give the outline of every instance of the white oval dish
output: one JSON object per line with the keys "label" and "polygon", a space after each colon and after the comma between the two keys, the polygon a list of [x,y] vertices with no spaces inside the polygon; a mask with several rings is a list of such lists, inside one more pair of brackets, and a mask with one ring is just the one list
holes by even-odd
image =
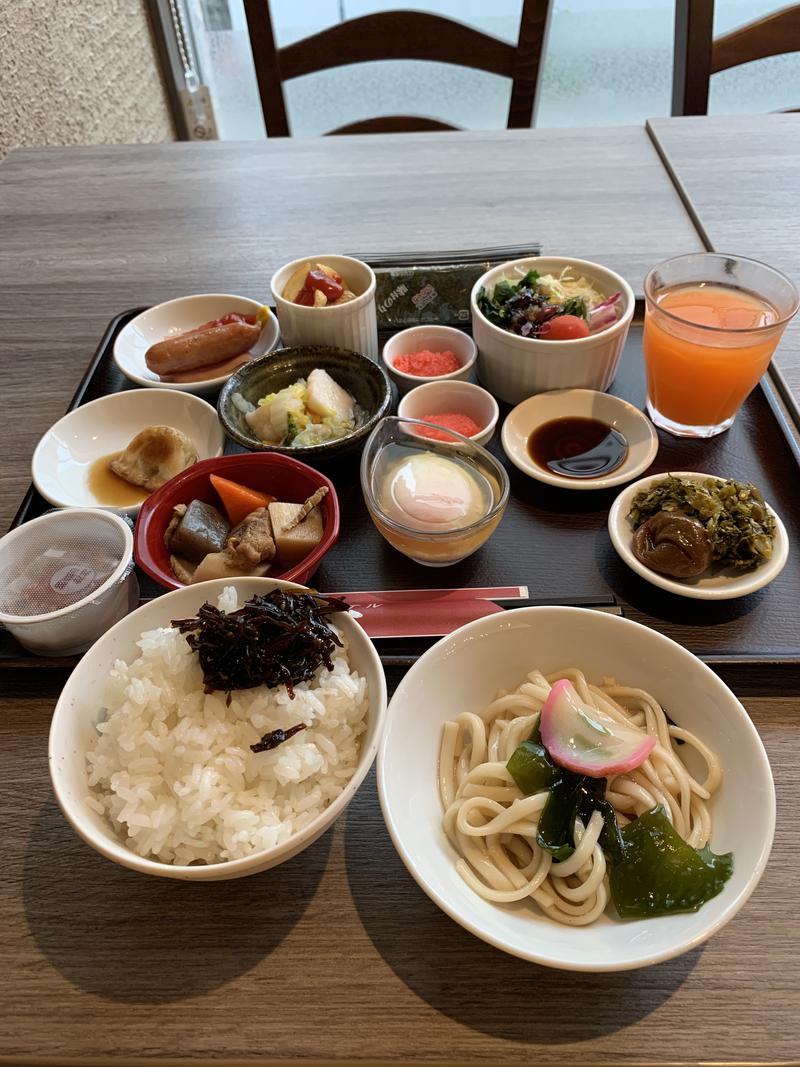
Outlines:
{"label": "white oval dish", "polygon": [[484,445],[492,438],[499,416],[499,410],[496,400],[484,389],[470,382],[455,380],[436,380],[416,387],[403,396],[398,406],[398,416],[414,419],[420,419],[443,412],[457,412],[473,419],[481,428],[480,432],[469,437],[476,444]]}
{"label": "white oval dish", "polygon": [[[572,490],[604,489],[630,481],[651,465],[658,451],[659,441],[654,427],[641,411],[628,402],[606,393],[583,389],[566,389],[538,394],[525,400],[511,411],[503,424],[501,438],[505,453],[515,466],[529,476],[544,483]],[[532,432],[543,424],[562,417],[582,417],[600,420],[622,433],[628,444],[628,454],[620,466],[607,474],[589,478],[573,478],[557,474],[536,464],[528,453],[528,440]]]}
{"label": "white oval dish", "polygon": [[[376,281],[374,273],[366,263],[351,257],[331,254],[318,254],[297,259],[280,268],[273,276],[270,283],[284,345],[289,347],[305,345],[321,345],[344,348],[358,353],[378,362],[377,315],[375,301]],[[346,287],[355,293],[355,299],[341,304],[318,308],[299,305],[284,298],[282,294],[292,274],[306,263],[313,265],[318,262],[330,267],[340,274]]]}
{"label": "white oval dish", "polygon": [[187,881],[218,881],[241,877],[266,870],[292,858],[316,840],[346,808],[373,763],[386,713],[386,690],[384,672],[374,646],[358,623],[346,612],[335,619],[348,640],[351,666],[366,678],[369,692],[368,729],[362,737],[358,767],[340,795],[305,827],[281,845],[242,858],[213,864],[181,866],[144,858],[127,848],[108,822],[85,802],[89,791],[85,754],[96,734],[96,724],[101,717],[105,686],[116,659],[130,662],[140,653],[136,643],[143,631],[170,625],[171,619],[192,617],[206,600],[215,603],[225,586],[235,586],[241,601],[276,588],[291,590],[305,589],[297,584],[266,578],[239,578],[215,580],[180,589],[149,601],[115,625],[92,646],[74,670],[61,693],[54,712],[49,737],[49,767],[55,795],[68,822],[85,841],[108,859],[141,873]]}
{"label": "white oval dish", "polygon": [[[779,516],[767,505],[776,522],[772,559],[753,570],[739,575],[726,572],[680,580],[662,575],[644,566],[634,555],[631,547],[633,531],[626,517],[634,497],[641,490],[666,477],[667,472],[643,478],[630,485],[616,497],[609,512],[608,529],[612,544],[623,561],[643,579],[662,589],[690,599],[723,600],[741,597],[761,589],[777,577],[783,569],[788,558],[789,538],[785,527]],[[668,472],[678,478],[700,481],[710,477],[725,480],[717,476],[699,472]]]}
{"label": "white oval dish", "polygon": [[[775,822],[775,792],[768,760],[758,733],[738,699],[709,668],[676,642],[636,622],[585,609],[565,607],[534,607],[506,611],[466,625],[430,648],[408,671],[393,696],[377,764],[379,796],[386,824],[402,860],[419,885],[442,910],[471,933],[508,953],[546,966],[577,971],[619,971],[648,966],[674,957],[698,946],[733,918],[757,885],[770,854]],[[606,914],[589,927],[567,927],[546,918],[531,904],[497,905],[476,895],[455,870],[456,855],[443,829],[437,774],[442,725],[463,712],[479,710],[503,689],[514,688],[535,667],[552,672],[570,666],[582,668],[591,682],[612,675],[625,684],[646,689],[665,705],[676,722],[692,730],[718,753],[725,778],[713,801],[712,849],[717,853],[734,851],[734,871],[724,890],[694,913],[623,922]]]}
{"label": "white oval dish", "polygon": [[[481,383],[497,397],[511,404],[517,404],[535,393],[566,388],[584,388],[606,391],[612,384],[634,312],[635,301],[632,289],[620,275],[596,263],[568,257],[532,257],[505,263],[488,271],[476,282],[471,294],[473,335],[478,348],[478,376]],[[565,267],[572,267],[608,296],[618,291],[622,293],[621,313],[616,323],[594,334],[574,340],[552,341],[523,337],[492,324],[478,308],[477,299],[481,287],[491,291],[500,279],[519,280],[532,268],[543,274],[559,274]]]}
{"label": "white oval dish", "polygon": [[[257,314],[263,305],[249,298],[224,294],[198,294],[173,299],[148,309],[137,316],[122,329],[114,342],[113,355],[116,365],[128,379],[143,387],[167,389],[206,396],[217,392],[231,374],[204,381],[184,383],[171,383],[163,381],[146,366],[145,357],[150,346],[169,337],[183,333],[230,312],[251,315]],[[255,357],[267,354],[275,348],[279,339],[279,328],[275,316],[270,314],[257,344],[251,354]]]}
{"label": "white oval dish", "polygon": [[[384,345],[382,356],[387,372],[396,385],[400,397],[423,384],[451,381],[467,381],[473,374],[477,357],[477,348],[474,340],[469,335],[454,327],[430,324],[425,324],[398,331]],[[434,352],[452,351],[461,364],[458,369],[450,373],[425,377],[410,374],[397,369],[393,362],[397,356],[417,352],[424,349]]]}
{"label": "white oval dish", "polygon": [[74,409],[51,427],[39,441],[32,458],[32,479],[40,494],[56,507],[98,507],[134,515],[139,511],[140,503],[124,507],[102,504],[89,489],[87,477],[92,461],[124,449],[135,435],[148,426],[165,425],[184,432],[194,443],[200,460],[222,456],[226,437],[214,407],[198,397],[168,389],[113,392]]}

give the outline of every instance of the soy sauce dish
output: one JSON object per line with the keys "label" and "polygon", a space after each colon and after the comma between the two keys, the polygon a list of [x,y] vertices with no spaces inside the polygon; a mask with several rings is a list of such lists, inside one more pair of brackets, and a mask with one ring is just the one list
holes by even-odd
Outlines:
{"label": "soy sauce dish", "polygon": [[651,466],[658,449],[658,437],[650,421],[633,405],[614,396],[592,390],[570,389],[540,393],[525,400],[510,412],[502,427],[502,445],[507,456],[516,467],[534,479],[562,488],[582,490],[603,489],[630,481]]}
{"label": "soy sauce dish", "polygon": [[780,574],[788,558],[789,540],[785,525],[752,483],[699,472],[669,472],[646,477],[625,488],[616,498],[609,512],[608,529],[612,544],[623,561],[642,578],[661,589],[692,599],[719,600],[739,598],[763,588]]}

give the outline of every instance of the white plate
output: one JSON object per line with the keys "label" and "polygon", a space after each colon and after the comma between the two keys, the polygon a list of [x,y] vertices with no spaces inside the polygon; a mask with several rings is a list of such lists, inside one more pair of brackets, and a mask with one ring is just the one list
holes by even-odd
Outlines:
{"label": "white plate", "polygon": [[[222,294],[198,294],[174,299],[150,308],[137,316],[123,328],[114,342],[113,357],[120,371],[130,380],[141,386],[168,389],[202,395],[209,395],[219,390],[231,374],[207,381],[185,383],[166,383],[146,367],[145,356],[150,346],[167,338],[187,331],[230,312],[236,312],[247,315],[256,314],[263,305],[251,299],[239,296]],[[279,328],[275,315],[270,315],[257,345],[252,352],[253,357],[264,355],[274,349],[279,339]]]}
{"label": "white plate", "polygon": [[32,480],[42,496],[56,507],[102,507],[132,515],[139,511],[140,503],[127,507],[115,507],[103,503],[91,492],[87,480],[91,465],[97,458],[123,450],[135,435],[148,426],[165,425],[184,432],[194,443],[200,460],[221,456],[224,450],[225,436],[214,407],[198,397],[168,389],[124,391],[107,395],[79,407],[62,418],[42,437],[32,456]]}
{"label": "white plate", "polygon": [[[608,529],[612,544],[625,563],[645,580],[658,587],[681,596],[694,599],[717,600],[733,599],[746,595],[764,587],[780,574],[788,558],[789,540],[785,526],[778,515],[767,505],[776,522],[772,559],[753,570],[740,574],[726,572],[702,575],[697,578],[678,580],[660,574],[644,566],[632,553],[633,530],[626,517],[637,492],[668,476],[664,473],[643,478],[628,487],[617,496],[609,512]],[[717,476],[696,472],[668,472],[679,478],[698,481]]]}
{"label": "white plate", "polygon": [[[377,761],[379,795],[386,823],[398,852],[415,880],[439,907],[471,933],[510,954],[551,967],[581,971],[618,971],[651,965],[695,948],[727,923],[745,903],[761,877],[771,849],[775,819],[775,793],[769,763],[758,733],[737,698],[708,667],[671,639],[632,621],[581,608],[538,607],[511,610],[468,624],[435,645],[418,660],[401,681],[389,706],[387,728]],[[712,802],[712,850],[734,853],[734,871],[721,892],[694,913],[623,922],[606,914],[589,927],[567,927],[544,917],[533,904],[496,905],[477,896],[455,870],[456,855],[443,829],[437,776],[442,725],[462,712],[479,710],[502,689],[514,688],[535,666],[550,672],[570,666],[581,667],[592,682],[610,675],[629,685],[645,688],[666,706],[675,722],[693,731],[719,755],[725,777]]]}
{"label": "white plate", "polygon": [[[585,389],[565,389],[542,393],[529,397],[510,412],[503,425],[501,438],[504,451],[513,464],[532,478],[559,487],[575,490],[603,489],[630,481],[649,467],[657,454],[659,443],[656,431],[644,414],[628,402],[606,393]],[[528,441],[532,431],[544,424],[561,417],[581,417],[598,419],[622,433],[628,444],[628,453],[622,465],[608,474],[590,478],[573,478],[559,475],[536,464],[528,453]]]}

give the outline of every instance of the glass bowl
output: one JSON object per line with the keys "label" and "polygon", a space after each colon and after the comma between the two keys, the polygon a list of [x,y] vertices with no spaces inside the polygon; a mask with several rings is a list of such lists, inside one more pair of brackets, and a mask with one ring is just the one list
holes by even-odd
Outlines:
{"label": "glass bowl", "polygon": [[[378,423],[364,447],[361,464],[361,486],[371,519],[382,536],[397,550],[416,562],[429,567],[443,567],[458,563],[481,547],[500,523],[508,501],[509,479],[504,467],[485,449],[458,433],[446,430],[452,440],[440,441],[418,436],[413,429],[417,426],[429,428],[431,424],[420,420],[390,416]],[[483,506],[481,517],[473,519],[467,518],[460,526],[457,519],[447,523],[424,522],[414,525],[404,521],[393,491],[398,470],[414,457],[430,454],[453,466],[453,478],[463,484],[471,482],[476,510]]]}

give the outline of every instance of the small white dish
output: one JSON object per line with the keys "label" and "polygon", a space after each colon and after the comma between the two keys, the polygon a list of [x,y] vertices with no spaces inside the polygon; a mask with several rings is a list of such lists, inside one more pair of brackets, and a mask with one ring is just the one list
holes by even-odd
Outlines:
{"label": "small white dish", "polygon": [[480,432],[470,436],[470,440],[483,446],[492,438],[499,416],[499,408],[493,396],[484,389],[472,383],[458,380],[429,381],[411,390],[401,398],[398,408],[398,416],[414,419],[433,418],[436,414],[453,412],[469,416],[481,428]]}
{"label": "small white dish", "polygon": [[137,605],[139,590],[133,562],[133,539],[130,525],[120,516],[106,510],[78,508],[46,513],[15,528],[0,540],[0,623],[29,651],[42,656],[67,656],[82,652]]}
{"label": "small white dish", "polygon": [[164,425],[182,431],[193,441],[200,461],[223,455],[225,435],[214,408],[199,397],[168,389],[124,390],[106,395],[77,408],[55,423],[39,441],[32,458],[32,479],[39,493],[55,507],[101,507],[135,516],[142,502],[122,507],[104,503],[91,490],[88,479],[92,464],[99,458],[123,450],[137,434],[147,426]]}
{"label": "small white dish", "polygon": [[[634,497],[641,491],[667,476],[667,472],[640,479],[621,492],[613,502],[608,519],[608,530],[614,548],[625,563],[640,576],[655,586],[683,597],[706,600],[727,600],[744,596],[763,588],[778,576],[788,560],[789,538],[783,522],[771,507],[767,506],[776,523],[772,558],[753,570],[740,574],[727,570],[717,573],[705,574],[698,577],[680,580],[662,575],[646,567],[637,559],[632,550],[633,530],[627,518]],[[699,481],[710,477],[723,481],[719,476],[698,472],[670,472],[676,478]]]}
{"label": "small white dish", "polygon": [[[231,374],[204,381],[184,383],[171,383],[163,381],[147,367],[145,360],[146,352],[153,344],[190,330],[231,312],[247,315],[256,315],[264,305],[245,297],[223,294],[198,294],[174,299],[148,309],[137,316],[122,329],[114,342],[113,355],[117,367],[130,380],[143,387],[170,389],[204,396],[216,393]],[[270,314],[258,342],[250,354],[253,358],[266,354],[275,348],[279,339],[279,327],[274,315]]]}
{"label": "small white dish", "polygon": [[[696,948],[730,921],[754,891],[769,857],[775,827],[775,791],[768,759],[757,730],[739,701],[718,676],[687,650],[653,629],[629,620],[575,607],[531,607],[502,612],[468,624],[432,646],[407,672],[392,697],[377,763],[378,790],[384,818],[397,851],[416,882],[444,912],[471,933],[505,952],[549,967],[588,972],[620,971],[649,966]],[[443,724],[461,714],[479,711],[502,690],[515,688],[534,667],[546,673],[578,666],[593,683],[611,675],[623,684],[648,690],[667,709],[676,723],[692,731],[720,757],[724,780],[712,799],[712,848],[715,853],[734,852],[733,874],[720,893],[694,913],[621,921],[608,911],[589,926],[565,926],[546,918],[530,903],[498,904],[479,897],[454,868],[458,857],[442,826],[443,811],[438,786],[438,762]]]}
{"label": "small white dish", "polygon": [[[477,347],[471,336],[456,328],[437,325],[420,325],[403,330],[393,335],[384,346],[382,356],[387,372],[396,385],[401,396],[424,383],[451,381],[466,381],[472,376],[477,358]],[[461,364],[459,369],[448,374],[425,377],[409,374],[395,368],[394,360],[397,356],[416,352],[427,349],[433,352],[452,351]]]}
{"label": "small white dish", "polygon": [[[271,290],[280,326],[284,346],[321,345],[344,348],[358,353],[378,362],[377,314],[375,301],[376,281],[374,273],[368,264],[351,257],[331,254],[317,254],[294,260],[278,270],[271,279]],[[334,269],[342,278],[344,285],[355,294],[355,299],[339,304],[318,308],[295,304],[282,296],[290,277],[307,262],[313,268],[317,262]]]}
{"label": "small white dish", "polygon": [[[621,276],[597,263],[566,257],[530,257],[501,264],[485,273],[474,285],[470,298],[473,333],[479,352],[478,377],[482,384],[500,399],[515,405],[535,393],[566,388],[584,388],[606,391],[613,382],[635,308],[635,299],[631,287]],[[554,341],[525,337],[503,329],[490,322],[479,309],[477,301],[480,290],[484,287],[491,295],[497,283],[504,278],[516,283],[531,269],[557,276],[567,267],[573,268],[578,275],[586,277],[597,289],[608,296],[620,291],[622,295],[617,323],[588,336],[572,340]]]}
{"label": "small white dish", "polygon": [[289,582],[266,578],[237,578],[215,580],[188,586],[148,601],[114,626],[91,647],[66,682],[54,710],[49,737],[49,765],[53,789],[64,816],[79,836],[106,858],[140,873],[187,881],[200,882],[228,880],[270,869],[298,854],[324,833],[349,804],[373,763],[386,715],[387,700],[384,673],[378,654],[363,629],[348,612],[335,618],[347,639],[351,666],[366,679],[369,696],[367,729],[361,740],[356,770],[344,788],[331,804],[285,842],[242,858],[215,863],[180,866],[142,857],[127,847],[106,818],[90,808],[86,798],[90,794],[85,753],[96,736],[96,723],[102,719],[107,681],[116,661],[131,662],[141,653],[137,643],[142,632],[170,625],[172,619],[192,617],[206,601],[215,603],[225,587],[235,586],[240,602],[275,589],[298,590],[306,588]]}
{"label": "small white dish", "polygon": [[[501,438],[504,451],[513,464],[530,477],[548,484],[573,490],[589,490],[604,489],[630,481],[649,467],[655,459],[659,445],[658,436],[653,426],[643,413],[626,401],[606,393],[585,389],[566,389],[537,394],[525,400],[511,411],[503,424]],[[528,452],[528,441],[533,431],[547,422],[564,417],[596,418],[619,431],[629,444],[625,461],[617,468],[607,474],[589,478],[579,478],[560,475],[535,463]]]}

